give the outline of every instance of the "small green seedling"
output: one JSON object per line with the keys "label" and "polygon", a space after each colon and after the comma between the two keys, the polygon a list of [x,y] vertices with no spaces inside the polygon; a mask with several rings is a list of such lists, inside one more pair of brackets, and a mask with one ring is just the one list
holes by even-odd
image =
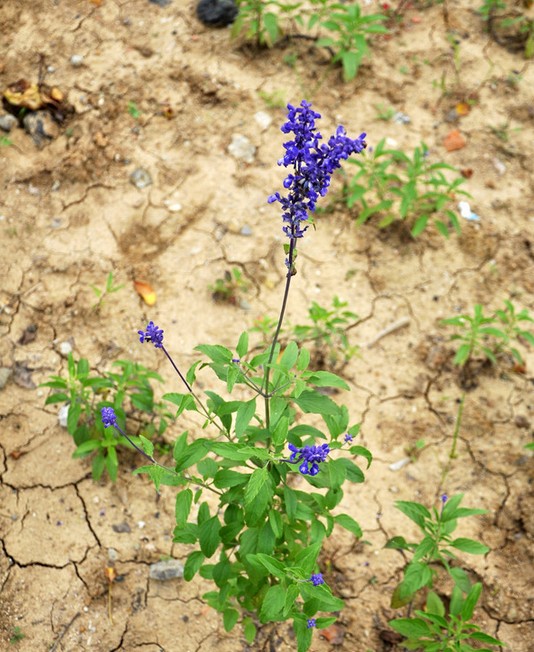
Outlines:
{"label": "small green seedling", "polygon": [[106,283],[104,289],[101,289],[94,285],[90,285],[97,298],[97,302],[93,306],[93,310],[98,313],[102,308],[104,304],[107,297],[123,288],[124,286],[123,284],[119,285],[114,284],[113,272],[111,270],[107,276]]}
{"label": "small green seedling", "polygon": [[25,638],[26,635],[24,634],[19,626],[14,626],[16,627],[13,627],[11,635],[9,639],[9,644],[14,645],[18,643]]}
{"label": "small green seedling", "polygon": [[127,110],[128,114],[136,120],[137,120],[141,117],[141,112],[134,101],[129,101],[127,105]]}
{"label": "small green seedling", "polygon": [[230,271],[226,270],[223,278],[217,279],[214,284],[209,286],[212,295],[212,299],[217,303],[228,303],[234,305],[239,305],[241,300],[241,295],[247,292],[249,285],[244,281],[242,271],[238,268],[234,268]]}
{"label": "small green seedling", "polygon": [[[448,237],[450,226],[459,234],[460,226],[457,214],[451,207],[455,205],[458,196],[471,196],[459,188],[465,181],[456,168],[445,163],[431,161],[428,148],[424,143],[415,148],[411,157],[400,150],[386,148],[386,143],[384,138],[378,144],[372,153],[348,161],[358,167],[358,172],[347,185],[345,191],[345,198],[349,208],[356,206],[360,208],[356,223],[361,225],[374,216],[379,217],[378,227],[385,228],[398,221],[406,223],[412,237],[416,237],[422,233],[431,222],[443,236]],[[457,173],[456,178],[450,181],[445,173]]]}
{"label": "small green seedling", "polygon": [[119,445],[129,447],[128,442],[115,436],[112,432],[103,427],[99,411],[112,394],[116,411],[125,419],[127,415],[135,418],[143,424],[143,431],[146,437],[163,434],[172,416],[163,404],[154,400],[154,394],[150,381],[154,380],[163,381],[158,374],[137,363],[125,360],[116,361],[113,366],[118,370],[99,375],[92,375],[88,361],[83,358],[76,362],[70,353],[68,359],[68,377],[52,375],[51,380],[40,385],[54,390],[45,401],[46,405],[61,403],[68,404],[67,429],[77,447],[73,457],[84,457],[92,455],[92,475],[95,480],[99,480],[105,469],[113,481],[117,479],[118,466],[117,449]]}
{"label": "small green seedling", "polygon": [[407,501],[397,501],[395,506],[419,527],[424,537],[417,543],[410,543],[402,536],[395,536],[387,542],[386,548],[408,551],[412,553],[412,558],[404,570],[404,577],[394,591],[391,602],[392,608],[398,608],[410,603],[418,591],[424,588],[432,588],[436,574],[436,564],[443,567],[461,589],[466,592],[470,584],[466,574],[461,568],[452,566],[450,562],[456,559],[456,551],[474,554],[484,554],[490,551],[488,547],[468,538],[452,538],[452,533],[457,529],[458,519],[474,515],[486,514],[484,509],[459,507],[464,494],[457,494],[448,499],[444,494],[441,499],[441,509],[433,507],[431,511],[420,503]]}
{"label": "small green seedling", "polygon": [[[416,609],[414,617],[394,619],[388,623],[397,632],[406,637],[402,644],[405,649],[433,652],[490,652],[496,646],[504,646],[504,643],[481,631],[481,628],[471,621],[475,607],[480,597],[482,589],[482,583],[475,583],[464,599],[461,589],[454,587],[448,613],[443,602],[435,592],[429,592],[424,612]],[[478,645],[473,649],[472,644]],[[489,645],[493,648],[484,647]]]}

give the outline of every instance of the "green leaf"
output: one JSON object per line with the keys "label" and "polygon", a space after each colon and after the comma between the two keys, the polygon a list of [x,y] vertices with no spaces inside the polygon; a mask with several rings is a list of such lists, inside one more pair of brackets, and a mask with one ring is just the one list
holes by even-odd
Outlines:
{"label": "green leaf", "polygon": [[183,576],[186,581],[191,581],[202,565],[205,559],[204,554],[200,551],[194,551],[190,553],[184,566],[184,571]]}
{"label": "green leaf", "polygon": [[291,370],[294,366],[298,358],[299,350],[296,342],[292,341],[287,345],[279,362],[279,366],[283,369],[287,371]]}
{"label": "green leaf", "polygon": [[236,609],[228,607],[230,608],[225,609],[223,613],[223,623],[225,631],[229,632],[233,629],[237,622],[239,617],[239,613]]}
{"label": "green leaf", "polygon": [[259,616],[262,623],[279,620],[282,614],[285,603],[286,592],[284,586],[277,584],[270,587],[265,595],[260,610]]}
{"label": "green leaf", "polygon": [[220,345],[199,345],[194,349],[203,353],[214,362],[220,364],[230,363],[233,357],[232,352],[228,349]]}
{"label": "green leaf", "polygon": [[154,450],[154,446],[151,441],[142,435],[139,435],[139,438],[142,450],[150,457],[154,456],[153,455]]}
{"label": "green leaf", "polygon": [[187,448],[187,431],[186,431],[176,439],[173,449],[173,457],[176,462],[180,459]]}
{"label": "green leaf", "polygon": [[173,537],[173,542],[180,543],[191,544],[195,544],[198,539],[198,525],[191,523],[187,523],[182,527],[178,526],[174,528]]}
{"label": "green leaf", "polygon": [[261,553],[257,553],[256,555],[249,555],[249,557],[253,557],[257,559],[270,573],[279,579],[283,580],[286,575],[284,565],[272,556]]}
{"label": "green leaf", "polygon": [[246,617],[243,621],[243,625],[244,635],[246,640],[249,645],[253,643],[255,639],[256,635],[256,627],[250,617]]}
{"label": "green leaf", "polygon": [[474,584],[466,598],[461,610],[461,614],[463,621],[468,622],[472,617],[473,613],[482,591],[482,585],[483,584],[479,583]]}
{"label": "green leaf", "polygon": [[406,550],[410,550],[411,546],[404,537],[400,536],[395,536],[388,540],[384,547],[387,549]]}
{"label": "green leaf", "polygon": [[215,453],[226,459],[234,461],[246,461],[253,457],[263,460],[269,460],[270,456],[266,449],[251,447],[253,446],[245,446],[239,443],[223,442],[214,442],[210,444],[211,450]]}
{"label": "green leaf", "polygon": [[86,456],[97,449],[101,446],[101,441],[94,439],[86,441],[79,445],[76,449],[73,455],[74,458],[77,458]]}
{"label": "green leaf", "polygon": [[322,546],[322,542],[319,542],[299,551],[294,560],[294,564],[300,568],[305,576],[309,576],[315,568],[318,556]]}
{"label": "green leaf", "polygon": [[411,236],[416,237],[422,233],[425,229],[427,225],[430,215],[422,215],[415,221],[414,225],[411,230]]}
{"label": "green leaf", "polygon": [[389,625],[397,632],[408,638],[413,638],[417,639],[423,637],[430,637],[432,633],[427,623],[423,620],[419,618],[400,618],[389,621]]}
{"label": "green leaf", "polygon": [[335,522],[341,526],[345,529],[354,534],[358,539],[362,537],[363,533],[359,524],[350,516],[346,514],[340,514],[334,517]]}
{"label": "green leaf", "polygon": [[69,398],[67,394],[63,393],[54,393],[47,397],[45,401],[45,405],[54,404],[54,403],[63,402],[68,402]]}
{"label": "green leaf", "polygon": [[458,538],[452,541],[451,546],[459,550],[472,554],[485,554],[490,551],[490,548],[476,541],[472,540],[468,538]]}
{"label": "green leaf", "polygon": [[371,452],[365,447],[356,445],[357,446],[351,446],[349,450],[351,454],[363,456],[367,461],[367,469],[369,468],[372,462],[373,457]]}
{"label": "green leaf", "polygon": [[198,533],[200,549],[208,559],[215,553],[215,552],[220,542],[220,523],[217,516],[213,516],[200,525]]}
{"label": "green leaf", "polygon": [[175,508],[175,513],[176,523],[178,527],[184,527],[189,516],[193,498],[193,493],[191,489],[187,488],[178,493],[176,497]]}
{"label": "green leaf", "polygon": [[231,488],[248,482],[251,474],[245,474],[229,469],[221,469],[214,475],[214,483],[217,488]]}
{"label": "green leaf", "polygon": [[245,504],[250,504],[258,495],[270,478],[267,467],[263,467],[258,469],[257,469],[251,474],[245,493]]}
{"label": "green leaf", "polygon": [[338,387],[346,390],[350,390],[349,386],[342,378],[335,374],[327,371],[315,371],[306,380],[311,384],[321,387]]}
{"label": "green leaf", "polygon": [[247,331],[244,331],[241,335],[237,344],[236,351],[239,357],[242,358],[247,354],[248,350],[249,335]]}
{"label": "green leaf", "polygon": [[361,52],[349,51],[347,52],[342,52],[341,57],[343,68],[343,76],[345,81],[351,81],[356,77],[361,60]]}
{"label": "green leaf", "polygon": [[178,407],[175,417],[180,416],[185,410],[192,411],[197,411],[196,402],[191,394],[169,393],[163,395],[162,399],[168,401],[172,403]]}
{"label": "green leaf", "polygon": [[249,401],[240,403],[236,416],[235,425],[235,433],[238,439],[241,438],[255,413],[256,409],[256,398],[254,398]]}
{"label": "green leaf", "polygon": [[474,632],[470,634],[470,638],[471,638],[480,642],[492,645],[501,646],[505,646],[506,644],[499,640],[485,633],[481,632]]}
{"label": "green leaf", "polygon": [[335,415],[339,413],[340,408],[332,399],[313,390],[306,390],[297,398],[292,399],[300,408],[305,413],[326,414]]}
{"label": "green leaf", "polygon": [[425,519],[431,519],[431,515],[426,507],[418,503],[407,501],[396,501],[395,506],[398,509],[419,526],[424,529]]}
{"label": "green leaf", "polygon": [[431,591],[428,593],[426,607],[427,612],[441,616],[445,616],[445,607],[443,603],[439,597],[435,592]]}
{"label": "green leaf", "polygon": [[177,472],[182,471],[192,466],[205,457],[208,451],[208,442],[204,439],[199,439],[192,442],[178,460],[176,460],[176,465],[175,469]]}

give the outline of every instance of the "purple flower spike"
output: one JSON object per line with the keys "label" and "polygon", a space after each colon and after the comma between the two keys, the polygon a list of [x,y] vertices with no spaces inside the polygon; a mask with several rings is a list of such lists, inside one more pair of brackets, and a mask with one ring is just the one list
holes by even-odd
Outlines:
{"label": "purple flower spike", "polygon": [[117,418],[114,409],[110,407],[103,407],[101,410],[101,416],[102,422],[105,428],[112,426],[117,427]]}
{"label": "purple flower spike", "polygon": [[316,625],[316,620],[315,618],[311,618],[307,620],[307,628],[314,628]]}
{"label": "purple flower spike", "polygon": [[158,328],[153,321],[150,321],[147,326],[145,331],[138,330],[138,333],[140,337],[140,343],[149,342],[154,344],[155,348],[162,348],[163,344],[163,330]]}
{"label": "purple flower spike", "polygon": [[448,498],[447,494],[443,494],[441,497],[441,501],[444,505],[447,502]]}
{"label": "purple flower spike", "polygon": [[320,143],[322,137],[315,127],[315,120],[322,116],[311,109],[311,104],[303,99],[299,107],[288,106],[288,120],[281,128],[282,133],[294,133],[294,139],[283,144],[286,151],[284,157],[277,163],[286,167],[292,166],[294,171],[285,178],[283,185],[288,191],[287,197],[282,196],[277,192],[269,196],[268,203],[278,202],[282,205],[283,231],[291,240],[302,238],[309,225],[305,224],[309,219],[309,212],[314,212],[318,198],[326,195],[330,184],[330,178],[335,169],[340,167],[340,161],[355,153],[361,153],[366,146],[365,133],[353,140],[348,137],[343,126],[338,126],[334,135],[325,143]]}
{"label": "purple flower spike", "polygon": [[318,574],[312,574],[309,581],[315,586],[321,585],[325,583],[325,582],[321,573],[316,573]]}
{"label": "purple flower spike", "polygon": [[353,440],[353,436],[348,433],[346,433],[344,437],[344,439],[346,443],[351,443]]}
{"label": "purple flower spike", "polygon": [[319,471],[319,464],[325,461],[327,456],[330,451],[328,444],[323,444],[319,446],[306,446],[299,448],[291,443],[287,445],[292,452],[289,459],[289,463],[301,463],[298,470],[304,475],[316,476]]}

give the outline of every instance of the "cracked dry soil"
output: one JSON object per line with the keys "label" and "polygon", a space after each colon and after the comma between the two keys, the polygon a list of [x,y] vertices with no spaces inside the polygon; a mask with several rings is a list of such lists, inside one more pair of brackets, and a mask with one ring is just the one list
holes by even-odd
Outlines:
{"label": "cracked dry soil", "polygon": [[[148,578],[149,565],[165,556],[185,559],[188,546],[173,544],[174,490],[165,486],[159,497],[145,478],[129,474],[142,461],[123,452],[118,482],[92,482],[89,463],[71,458],[74,446],[38,384],[66,368],[59,344],[70,340],[76,357],[88,357],[94,369],[105,370],[118,358],[135,359],[165,375],[171,392],[176,379],[151,348],[138,346],[134,332],[150,319],[164,327],[169,350],[186,367],[198,342],[235,344],[240,331],[279,306],[283,277],[282,236],[277,208],[266,205],[266,196],[281,186],[282,108],[267,108],[261,94],[279,93],[287,102],[309,98],[323,115],[323,135],[342,122],[353,136],[366,130],[370,146],[387,136],[408,153],[423,140],[437,159],[473,172],[466,185],[481,222],[463,222],[462,234],[446,240],[428,231],[413,243],[395,229],[355,228],[354,217],[342,203],[319,219],[301,244],[288,320],[299,324],[313,299],[326,307],[337,294],[361,317],[348,335],[362,350],[342,371],[353,390],[343,397],[375,458],[364,484],[348,488],[343,506],[364,528],[362,543],[341,531],[328,542],[321,564],[333,591],[347,600],[337,641],[314,637],[313,652],[336,649],[348,652],[400,650],[386,630],[387,619],[399,615],[388,606],[404,562],[399,552],[383,549],[389,536],[412,534],[409,521],[393,508],[397,498],[433,504],[450,444],[460,389],[441,319],[471,309],[476,302],[495,310],[509,297],[517,306],[534,310],[533,125],[533,69],[490,39],[474,11],[480,3],[448,2],[448,24],[442,7],[407,11],[403,25],[376,45],[355,82],[344,84],[319,53],[298,40],[259,54],[230,43],[227,31],[208,30],[195,21],[193,4],[175,0],[163,9],[145,0],[3,0],[0,7],[0,82],[3,89],[20,78],[59,87],[75,111],[39,149],[21,127],[8,134],[13,145],[0,147],[0,363],[11,375],[0,393],[0,650],[29,651],[235,652],[248,649],[238,630],[229,634],[201,598],[208,585],[203,580],[158,582]],[[458,456],[443,487],[449,494],[465,492],[464,504],[488,509],[486,516],[466,520],[458,534],[481,540],[492,549],[485,557],[462,555],[464,567],[485,586],[476,622],[516,652],[534,651],[532,460],[523,447],[532,439],[534,351],[525,349],[526,370],[479,370],[468,393]],[[248,283],[247,309],[213,303],[208,286],[232,267],[240,267]],[[253,650],[295,650],[288,628],[262,629]],[[91,285],[101,286],[110,269],[124,286],[96,315]],[[245,134],[256,148],[252,164],[236,160],[226,151],[233,134]],[[149,310],[134,292],[133,280],[148,280],[159,294],[156,306]],[[410,115],[410,125],[379,121],[376,108],[380,103]],[[467,138],[466,148],[447,153],[443,138],[456,125]],[[453,126],[445,120],[458,100],[477,99],[469,113]],[[147,169],[154,183],[139,191],[128,181],[135,168]],[[456,78],[447,28],[459,44],[461,70]],[[426,446],[396,473],[388,467],[407,456],[421,439]],[[199,424],[180,423],[165,434],[169,441],[185,428],[198,429]],[[110,593],[104,569],[112,563],[118,575]],[[266,110],[273,122],[262,130],[253,115]],[[377,334],[401,319],[404,326],[377,340]],[[507,140],[499,139],[492,128],[508,122]],[[299,55],[293,67],[284,64],[285,55]],[[25,638],[9,643],[17,626]],[[136,117],[127,111],[129,101],[139,110]]]}

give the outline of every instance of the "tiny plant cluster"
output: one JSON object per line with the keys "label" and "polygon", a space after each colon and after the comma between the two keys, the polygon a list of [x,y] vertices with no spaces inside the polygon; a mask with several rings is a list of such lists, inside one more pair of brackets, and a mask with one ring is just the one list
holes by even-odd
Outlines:
{"label": "tiny plant cluster", "polygon": [[505,300],[503,308],[496,310],[492,315],[484,315],[483,305],[475,304],[473,315],[462,314],[442,321],[443,325],[455,327],[457,332],[451,336],[451,341],[457,342],[458,346],[454,359],[455,364],[463,366],[478,357],[489,361],[493,364],[497,364],[499,360],[507,357],[513,359],[518,365],[523,365],[524,361],[520,351],[517,347],[518,343],[526,343],[534,347],[534,334],[527,328],[534,320],[527,309],[518,311],[509,300]]}
{"label": "tiny plant cluster", "polygon": [[[312,343],[310,366],[315,369],[324,369],[332,371],[340,371],[359,352],[359,347],[350,343],[347,330],[351,326],[355,325],[359,319],[357,314],[348,309],[348,303],[334,296],[331,308],[327,308],[313,301],[308,310],[309,323],[289,325],[281,331],[280,336],[282,342],[294,341],[299,344]],[[251,328],[249,332],[260,332],[265,342],[271,337],[276,327],[276,321],[268,317],[264,317]]]}
{"label": "tiny plant cluster", "polygon": [[[458,563],[456,553],[484,554],[490,551],[488,547],[472,539],[452,536],[457,527],[458,519],[486,513],[482,509],[459,507],[464,494],[458,494],[449,498],[443,493],[439,510],[435,506],[430,512],[423,504],[401,500],[396,503],[397,508],[415,523],[422,531],[422,539],[417,543],[408,543],[404,537],[398,536],[388,541],[385,547],[408,552],[412,557],[403,570],[403,578],[393,593],[391,607],[397,608],[412,604],[420,591],[426,591],[426,604],[424,610],[415,610],[414,615],[390,621],[391,627],[407,639],[401,644],[408,650],[424,650],[430,652],[473,652],[472,643],[502,647],[502,642],[483,632],[471,619],[482,590],[481,583],[471,584],[467,574]],[[452,580],[453,587],[450,599],[443,601],[433,589],[440,569],[444,569]],[[486,652],[491,652],[491,648],[478,647]]]}
{"label": "tiny plant cluster", "polygon": [[286,36],[290,36],[291,26],[297,25],[306,32],[298,35],[314,39],[316,47],[325,48],[330,54],[332,63],[341,65],[345,82],[355,78],[364,58],[369,55],[369,41],[375,34],[384,34],[388,32],[384,24],[387,20],[387,16],[383,14],[369,14],[362,11],[361,6],[357,3],[346,4],[329,0],[311,0],[306,10],[300,2],[292,3],[277,0],[240,0],[239,5],[239,14],[232,28],[232,35],[236,37],[241,35],[258,46],[272,46]]}
{"label": "tiny plant cluster", "polygon": [[173,419],[172,415],[162,402],[155,401],[151,380],[163,381],[158,374],[137,363],[121,360],[115,362],[116,371],[111,371],[101,375],[92,375],[88,360],[83,358],[76,362],[69,353],[67,368],[67,377],[51,376],[51,380],[42,384],[54,391],[46,398],[45,405],[61,403],[68,405],[66,426],[76,445],[75,457],[84,457],[92,455],[92,474],[94,479],[99,480],[106,469],[112,481],[116,480],[118,469],[117,447],[126,443],[104,428],[101,419],[101,407],[108,404],[110,396],[113,396],[113,405],[116,412],[124,421],[126,414],[141,423],[147,437],[163,434],[169,422]]}
{"label": "tiny plant cluster", "polygon": [[[359,424],[350,424],[348,410],[320,391],[325,387],[349,389],[344,380],[330,371],[310,369],[310,352],[292,341],[281,347],[280,335],[293,279],[297,273],[297,243],[304,237],[319,199],[327,194],[332,173],[351,155],[361,153],[366,146],[364,133],[352,140],[341,125],[325,143],[315,125],[320,116],[305,100],[297,108],[288,104],[288,118],[281,131],[289,135],[281,165],[291,169],[284,182],[285,194],[275,192],[267,202],[280,204],[283,221],[286,279],[279,316],[270,342],[263,352],[250,352],[248,332],[241,334],[233,350],[218,344],[202,344],[195,348],[205,358],[197,361],[183,374],[164,344],[164,331],[151,321],[139,334],[140,342],[151,344],[168,359],[186,390],[182,393],[170,393],[162,397],[174,406],[178,418],[185,410],[198,414],[208,434],[194,438],[186,431],[176,439],[173,450],[174,465],[167,468],[155,460],[153,443],[142,435],[135,441],[127,434],[124,410],[117,409],[120,401],[107,399],[100,402],[102,427],[124,437],[149,461],[136,472],[149,474],[158,489],[161,484],[177,486],[175,542],[194,545],[185,563],[184,578],[190,581],[197,573],[213,582],[213,588],[203,598],[222,614],[225,630],[230,631],[239,622],[249,643],[255,640],[257,625],[292,620],[299,652],[309,650],[314,629],[331,625],[344,602],[333,594],[321,571],[320,554],[324,539],[332,535],[335,527],[343,527],[358,538],[362,533],[357,521],[339,510],[345,482],[363,483],[364,475],[355,460],[361,457],[368,467],[372,456],[367,449],[352,442],[359,433]],[[211,390],[201,397],[196,388],[197,373],[209,368],[222,383],[224,396]],[[229,398],[236,387],[249,394],[240,400]],[[343,310],[341,302],[334,309]]]}
{"label": "tiny plant cluster", "polygon": [[[411,157],[400,150],[388,149],[384,138],[369,155],[349,160],[356,166],[358,171],[347,184],[345,190],[346,203],[351,208],[356,206],[358,210],[357,224],[363,224],[374,216],[379,217],[378,226],[384,228],[395,222],[404,222],[412,237],[417,237],[432,223],[441,234],[448,237],[451,228],[457,232],[461,232],[458,217],[452,208],[457,202],[458,196],[470,196],[467,192],[459,188],[465,180],[454,167],[442,162],[432,162],[427,147],[424,143],[415,148]],[[453,180],[449,180],[447,173],[457,175]]]}

